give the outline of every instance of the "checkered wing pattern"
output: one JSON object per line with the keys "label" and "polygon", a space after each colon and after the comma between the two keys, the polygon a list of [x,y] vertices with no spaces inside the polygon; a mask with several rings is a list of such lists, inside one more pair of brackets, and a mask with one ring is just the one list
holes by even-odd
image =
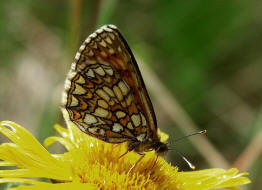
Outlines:
{"label": "checkered wing pattern", "polygon": [[71,122],[84,132],[90,135],[110,143],[119,143],[127,141],[144,141],[150,138],[154,139],[157,135],[157,129],[156,120],[152,105],[136,62],[132,53],[126,41],[116,27],[112,25],[107,25],[102,27],[89,36],[81,46],[75,57],[75,61],[72,65],[67,77],[65,84],[65,89],[62,102],[63,104],[62,108],[65,119]]}

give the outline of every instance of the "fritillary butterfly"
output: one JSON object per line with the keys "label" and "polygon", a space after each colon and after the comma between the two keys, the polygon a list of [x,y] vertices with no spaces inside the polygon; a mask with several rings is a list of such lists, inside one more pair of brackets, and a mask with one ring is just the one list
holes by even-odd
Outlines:
{"label": "fritillary butterfly", "polygon": [[164,155],[168,150],[167,144],[161,142],[157,132],[157,123],[153,107],[137,64],[135,59],[126,41],[117,28],[113,25],[105,25],[93,33],[84,41],[76,55],[66,80],[62,103],[63,103],[62,111],[66,121],[68,119],[82,131],[87,134],[109,143],[120,143],[127,142],[128,145],[127,152],[134,151],[142,156],[137,163],[142,159],[147,151],[155,151],[157,155]]}

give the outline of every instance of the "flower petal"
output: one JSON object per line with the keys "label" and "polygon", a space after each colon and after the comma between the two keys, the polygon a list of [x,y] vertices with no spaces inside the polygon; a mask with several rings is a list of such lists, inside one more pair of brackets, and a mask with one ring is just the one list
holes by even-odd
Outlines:
{"label": "flower petal", "polygon": [[[235,186],[245,184],[250,182],[248,178],[244,177],[246,173],[239,174],[237,169],[231,169],[227,170],[219,169],[211,169],[188,172],[178,172],[177,168],[167,163],[163,158],[159,157],[156,163],[156,155],[152,152],[145,153],[147,154],[129,174],[129,169],[142,157],[133,151],[120,158],[118,157],[126,151],[126,143],[116,144],[109,144],[87,135],[80,130],[75,126],[68,126],[67,130],[57,125],[55,127],[62,137],[48,137],[44,144],[48,146],[55,142],[59,142],[66,147],[68,151],[62,154],[50,154],[30,133],[20,126],[12,122],[0,122],[0,131],[15,143],[4,143],[0,145],[0,159],[5,160],[0,162],[0,166],[17,166],[19,169],[4,170],[0,170],[0,177],[7,177],[0,179],[0,183],[9,182],[16,182],[30,184],[32,186],[22,185],[14,189],[76,189],[91,189],[89,188],[100,189],[166,189],[183,190],[187,189],[198,190],[208,190],[226,187],[235,188]],[[64,183],[59,183],[53,184],[34,180],[22,179],[28,177],[42,177],[54,179]],[[167,138],[169,136],[161,135],[161,137]]]}
{"label": "flower petal", "polygon": [[53,136],[54,137],[49,137],[45,139],[44,144],[46,147],[47,147],[56,142],[58,142],[62,144],[67,150],[70,150],[74,148],[71,143],[70,143],[65,139],[61,137],[57,137]]}
{"label": "flower petal", "polygon": [[64,180],[70,180],[71,169],[69,164],[64,163],[58,160],[47,151],[29,132],[22,127],[13,122],[7,121],[2,121],[0,124],[0,132],[10,139],[13,143],[4,143],[0,145],[0,159],[8,162],[13,164],[20,168],[23,168],[24,170],[17,169],[9,170],[1,170],[0,177],[45,177]]}
{"label": "flower petal", "polygon": [[185,182],[184,183],[183,185],[187,188],[189,188],[199,190],[203,190],[216,189],[221,188],[232,187],[245,184],[250,183],[250,180],[245,177],[241,177],[247,175],[247,173],[244,173],[238,174],[238,169],[234,168],[227,170],[215,168],[213,169],[209,169],[196,171],[188,172],[180,172],[180,175],[178,175],[178,179]]}

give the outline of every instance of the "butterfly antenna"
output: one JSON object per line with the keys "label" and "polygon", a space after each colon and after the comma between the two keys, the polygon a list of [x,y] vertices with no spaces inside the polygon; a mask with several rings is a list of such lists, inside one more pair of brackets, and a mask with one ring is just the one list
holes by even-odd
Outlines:
{"label": "butterfly antenna", "polygon": [[[196,167],[184,156],[176,149],[174,148],[169,148],[169,150],[175,150],[180,156],[188,165],[192,170],[195,170]],[[182,137],[174,140],[173,143],[189,137],[192,136],[202,134],[200,135],[208,133],[207,132],[207,130],[201,130],[203,131],[196,132]]]}
{"label": "butterfly antenna", "polygon": [[168,150],[175,150],[180,156],[188,165],[192,170],[195,170],[197,168],[184,156],[176,149],[173,148]]}
{"label": "butterfly antenna", "polygon": [[173,142],[176,142],[189,137],[192,136],[202,134],[206,134],[207,132],[207,130],[204,130],[197,132],[184,136],[174,140]]}

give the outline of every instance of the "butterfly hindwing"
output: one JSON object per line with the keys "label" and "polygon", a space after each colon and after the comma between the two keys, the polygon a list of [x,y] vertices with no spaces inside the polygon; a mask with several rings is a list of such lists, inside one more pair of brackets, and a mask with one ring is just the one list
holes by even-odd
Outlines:
{"label": "butterfly hindwing", "polygon": [[99,29],[94,33],[89,36],[80,48],[78,53],[76,54],[75,61],[72,65],[65,84],[65,90],[63,98],[63,112],[70,120],[74,124],[86,133],[93,136],[110,143],[120,143],[126,141],[135,141],[143,134],[143,138],[156,135],[156,121],[151,102],[147,93],[144,83],[133,55],[126,42],[115,26],[108,25]]}

